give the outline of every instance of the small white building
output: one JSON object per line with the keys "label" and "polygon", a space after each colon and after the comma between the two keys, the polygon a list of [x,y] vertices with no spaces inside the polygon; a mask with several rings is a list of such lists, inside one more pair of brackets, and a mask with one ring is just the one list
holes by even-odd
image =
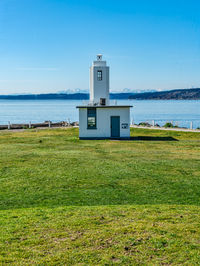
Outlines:
{"label": "small white building", "polygon": [[106,64],[106,61],[102,61],[102,55],[97,55],[97,60],[93,62],[92,66],[90,68],[90,99],[87,105],[76,106],[79,108],[79,139],[106,139],[110,138],[123,139],[130,139],[130,109],[132,106],[128,105],[124,105],[110,104],[109,95],[109,68]]}

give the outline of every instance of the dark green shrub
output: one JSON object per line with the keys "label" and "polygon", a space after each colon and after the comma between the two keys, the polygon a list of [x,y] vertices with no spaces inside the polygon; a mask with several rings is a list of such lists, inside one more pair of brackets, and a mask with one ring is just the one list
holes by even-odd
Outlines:
{"label": "dark green shrub", "polygon": [[171,122],[167,122],[164,126],[166,128],[173,128],[173,124]]}
{"label": "dark green shrub", "polygon": [[147,122],[142,122],[138,124],[140,125],[138,126],[152,127],[150,126],[152,125]]}

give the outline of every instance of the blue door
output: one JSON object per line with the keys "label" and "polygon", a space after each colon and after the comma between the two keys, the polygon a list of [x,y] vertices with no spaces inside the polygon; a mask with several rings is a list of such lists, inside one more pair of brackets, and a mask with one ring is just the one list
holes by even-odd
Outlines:
{"label": "blue door", "polygon": [[120,136],[120,117],[118,116],[111,116],[111,138],[119,138]]}

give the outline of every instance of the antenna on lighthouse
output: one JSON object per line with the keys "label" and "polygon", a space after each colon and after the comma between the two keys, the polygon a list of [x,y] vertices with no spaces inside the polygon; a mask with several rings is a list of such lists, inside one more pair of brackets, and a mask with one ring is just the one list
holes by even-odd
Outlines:
{"label": "antenna on lighthouse", "polygon": [[97,54],[97,61],[102,61],[102,54]]}

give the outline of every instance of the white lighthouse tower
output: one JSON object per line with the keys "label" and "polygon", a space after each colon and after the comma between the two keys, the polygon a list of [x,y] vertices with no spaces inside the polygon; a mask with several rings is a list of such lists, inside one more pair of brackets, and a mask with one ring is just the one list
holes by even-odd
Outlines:
{"label": "white lighthouse tower", "polygon": [[106,66],[106,61],[102,61],[102,55],[100,54],[97,55],[97,60],[93,62],[92,66],[90,68],[90,99],[91,103],[97,104],[101,104],[108,105],[109,103],[109,68],[110,67]]}
{"label": "white lighthouse tower", "polygon": [[96,59],[90,68],[90,102],[86,105],[77,106],[79,109],[79,139],[104,139],[109,138],[126,139],[130,138],[130,108],[133,106],[127,105],[114,105],[110,104],[109,97],[109,68],[106,63],[107,62],[102,60],[102,55],[98,54]]}

